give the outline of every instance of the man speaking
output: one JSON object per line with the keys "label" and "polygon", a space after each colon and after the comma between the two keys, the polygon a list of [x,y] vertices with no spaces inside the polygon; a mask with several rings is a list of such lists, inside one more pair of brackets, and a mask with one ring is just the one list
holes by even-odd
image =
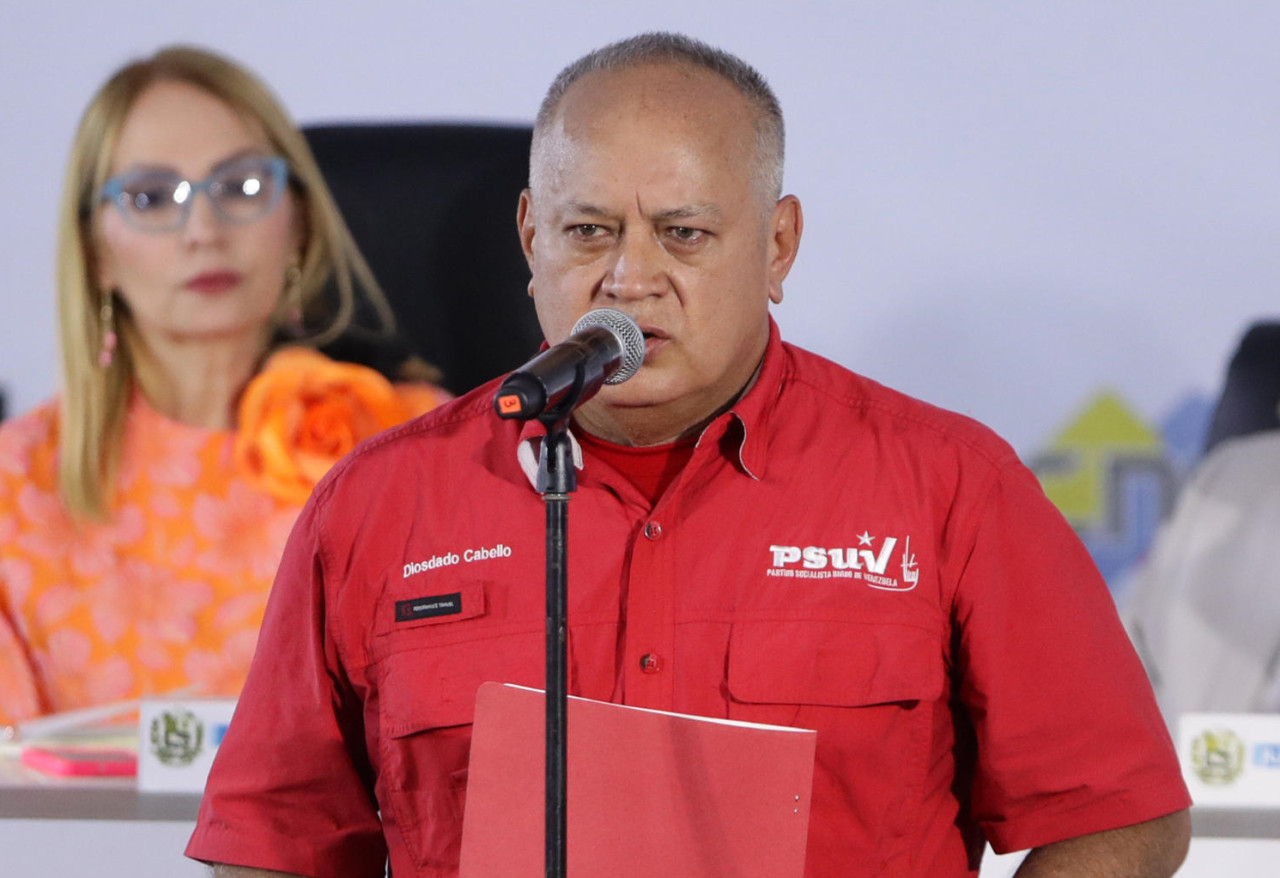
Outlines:
{"label": "man speaking", "polygon": [[[580,463],[569,565],[569,687],[572,694],[643,707],[818,730],[806,876],[974,876],[985,840],[998,851],[1033,848],[1019,875],[1172,875],[1188,845],[1187,794],[1162,720],[1104,586],[1082,546],[1007,445],[979,424],[901,395],[781,340],[768,308],[778,304],[803,231],[800,201],[782,194],[783,120],[777,100],[759,73],[732,56],[680,35],[647,34],[600,49],[566,68],[551,86],[536,121],[529,186],[518,202],[518,230],[533,274],[529,289],[548,343],[562,342],[585,312],[607,306],[632,318],[644,334],[644,364],[629,381],[602,389],[573,414],[574,457]],[[542,686],[545,619],[543,501],[534,484],[543,426],[494,414],[496,382],[358,448],[319,485],[293,533],[271,597],[254,667],[211,777],[188,855],[221,864],[216,875],[382,876],[388,859],[396,877],[456,875],[476,688],[487,680]]]}

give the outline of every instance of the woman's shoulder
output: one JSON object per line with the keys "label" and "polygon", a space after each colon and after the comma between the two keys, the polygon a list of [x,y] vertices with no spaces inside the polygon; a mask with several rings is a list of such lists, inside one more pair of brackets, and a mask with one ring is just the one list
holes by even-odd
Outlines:
{"label": "woman's shoulder", "polygon": [[30,480],[37,477],[43,478],[52,472],[58,439],[59,399],[54,397],[17,416],[0,423],[0,475],[6,483],[13,479]]}
{"label": "woman's shoulder", "polygon": [[453,398],[446,390],[428,382],[393,383],[373,368],[331,359],[311,348],[287,347],[275,351],[246,389],[239,406],[233,455],[237,468],[252,485],[280,499],[301,504],[330,467],[362,441],[431,410]]}
{"label": "woman's shoulder", "polygon": [[260,372],[249,384],[239,411],[240,418],[252,417],[255,407],[269,406],[295,407],[339,401],[371,415],[378,428],[383,429],[431,410],[454,398],[449,391],[425,377],[411,374],[404,380],[392,380],[371,366],[334,359],[315,349],[299,346],[287,346],[278,349],[268,358]]}
{"label": "woman's shoulder", "polygon": [[21,414],[0,423],[0,456],[25,450],[29,452],[33,449],[54,446],[57,441],[57,428],[59,417],[59,399],[54,396]]}

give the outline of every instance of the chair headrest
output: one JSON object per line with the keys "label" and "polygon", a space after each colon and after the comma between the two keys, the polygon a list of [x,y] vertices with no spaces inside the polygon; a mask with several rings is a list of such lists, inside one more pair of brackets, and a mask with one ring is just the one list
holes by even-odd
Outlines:
{"label": "chair headrest", "polygon": [[[391,303],[406,348],[442,369],[448,389],[459,394],[520,365],[537,350],[543,337],[527,290],[529,271],[521,250],[515,223],[517,200],[527,181],[531,127],[522,126],[416,123],[330,124],[305,126],[304,132],[350,230]],[[343,358],[362,359],[360,339],[339,340],[331,352]]]}

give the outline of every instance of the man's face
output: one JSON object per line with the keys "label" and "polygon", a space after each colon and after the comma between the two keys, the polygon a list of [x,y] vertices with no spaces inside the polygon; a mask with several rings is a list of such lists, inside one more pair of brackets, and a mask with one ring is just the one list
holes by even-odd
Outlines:
{"label": "man's face", "polygon": [[[781,284],[793,260],[800,231],[799,204],[792,198],[766,204],[755,181],[756,151],[752,106],[732,85],[711,73],[686,66],[662,65],[588,75],[570,87],[536,157],[531,190],[522,196],[519,214],[521,237],[532,271],[530,289],[543,330],[552,345],[564,339],[584,312],[601,307],[616,307],[636,320],[646,337],[646,365],[626,383],[605,389],[579,412],[579,420],[606,438],[643,444],[668,441],[700,423],[736,396],[753,374],[768,339],[768,301],[781,301]],[[649,425],[638,432],[609,426],[630,422]]]}

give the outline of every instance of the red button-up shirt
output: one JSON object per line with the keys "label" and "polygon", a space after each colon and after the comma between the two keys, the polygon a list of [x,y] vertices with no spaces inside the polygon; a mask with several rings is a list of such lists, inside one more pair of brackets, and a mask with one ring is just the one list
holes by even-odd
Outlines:
{"label": "red button-up shirt", "polygon": [[[569,505],[569,687],[572,694],[658,709],[817,729],[817,748],[806,872],[812,878],[860,875],[974,876],[983,838],[1003,852],[1154,818],[1190,804],[1165,727],[1101,579],[1080,543],[1006,444],[972,421],[911,399],[779,340],[775,326],[757,382],[738,404],[707,427],[684,470],[653,507],[624,477],[589,456]],[[456,875],[472,715],[477,687],[488,680],[542,687],[545,625],[543,500],[531,485],[539,428],[501,421],[491,411],[492,385],[363,445],[321,483],[293,533],[272,594],[251,676],[210,778],[189,856],[318,876],[381,876],[388,855],[397,877]]]}

